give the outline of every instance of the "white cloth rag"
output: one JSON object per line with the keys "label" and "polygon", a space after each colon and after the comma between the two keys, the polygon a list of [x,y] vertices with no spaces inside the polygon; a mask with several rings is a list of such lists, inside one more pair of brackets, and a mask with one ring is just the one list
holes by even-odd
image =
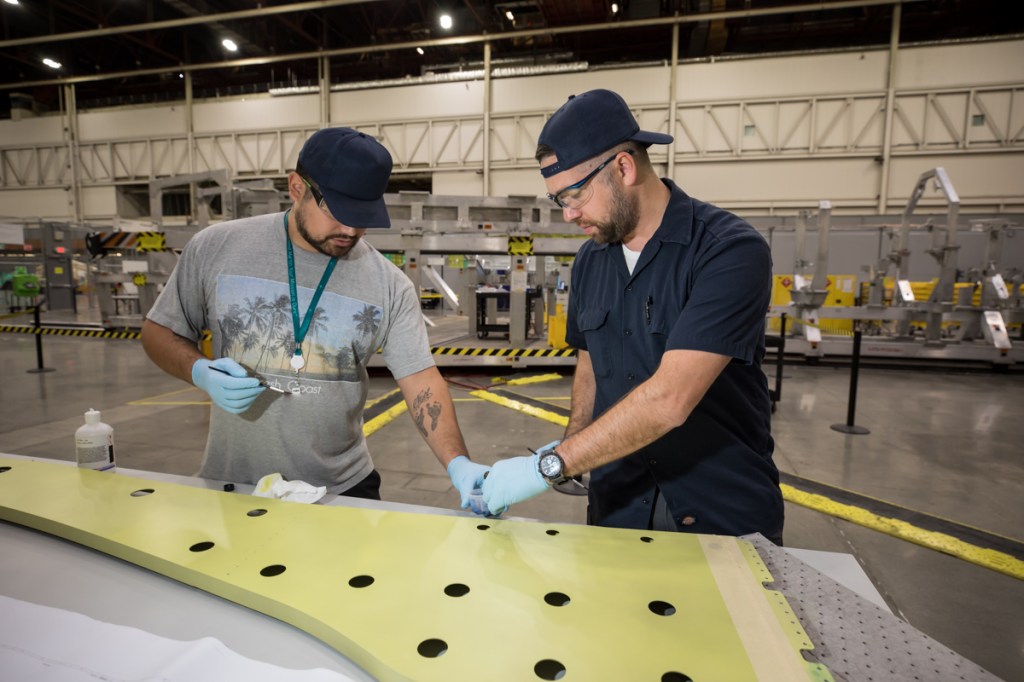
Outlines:
{"label": "white cloth rag", "polygon": [[326,493],[326,486],[317,487],[302,481],[286,481],[280,473],[272,473],[263,477],[258,481],[252,494],[256,496],[303,503],[314,503],[321,499]]}

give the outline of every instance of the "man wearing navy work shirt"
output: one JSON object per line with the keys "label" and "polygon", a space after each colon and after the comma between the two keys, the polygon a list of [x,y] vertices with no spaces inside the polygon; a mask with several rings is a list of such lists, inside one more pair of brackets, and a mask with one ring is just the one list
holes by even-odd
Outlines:
{"label": "man wearing navy work shirt", "polygon": [[572,275],[566,338],[578,351],[570,420],[563,439],[543,447],[534,455],[497,461],[483,485],[483,498],[492,513],[501,511],[571,477],[590,471],[588,520],[592,525],[736,535],[758,532],[781,545],[784,513],[770,430],[770,399],[763,369],[765,317],[770,299],[771,261],[768,244],[749,224],[731,213],[689,197],[670,180],[658,178],[646,151],[651,144],[669,144],[671,135],[642,131],[622,97],[608,90],[595,90],[571,97],[548,121],[540,134],[537,156],[550,197],[590,238],[577,253]]}

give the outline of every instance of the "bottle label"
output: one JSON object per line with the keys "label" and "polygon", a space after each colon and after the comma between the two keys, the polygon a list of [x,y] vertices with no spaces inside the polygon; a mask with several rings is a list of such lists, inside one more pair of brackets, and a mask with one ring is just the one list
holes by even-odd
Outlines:
{"label": "bottle label", "polygon": [[76,438],[76,457],[77,463],[81,467],[99,470],[105,470],[114,467],[113,447],[112,438],[104,439],[105,442],[92,438]]}

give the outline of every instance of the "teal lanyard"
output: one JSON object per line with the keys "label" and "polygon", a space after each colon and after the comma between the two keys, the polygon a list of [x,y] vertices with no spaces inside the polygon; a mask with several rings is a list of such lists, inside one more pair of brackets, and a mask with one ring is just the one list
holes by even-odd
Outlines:
{"label": "teal lanyard", "polygon": [[[288,230],[289,209],[284,216],[284,224],[286,235],[288,270],[295,347],[292,366],[298,371],[304,364],[302,357],[301,345],[308,331],[315,310],[325,287],[337,263],[337,258],[331,258],[321,278],[302,321],[300,325],[293,247]],[[295,357],[299,359],[298,363],[294,362]]]}

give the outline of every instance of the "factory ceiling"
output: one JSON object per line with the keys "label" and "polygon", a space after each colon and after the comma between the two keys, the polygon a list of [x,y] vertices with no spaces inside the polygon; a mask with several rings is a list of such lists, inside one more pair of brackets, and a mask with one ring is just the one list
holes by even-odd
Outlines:
{"label": "factory ceiling", "polygon": [[[886,0],[622,0],[507,0],[495,3],[466,0],[367,1],[329,0],[287,2],[281,0],[5,0],[0,5],[0,117],[10,116],[10,94],[30,99],[39,110],[61,107],[61,84],[74,84],[78,109],[185,98],[185,74],[189,73],[194,98],[229,96],[316,85],[324,72],[333,86],[482,68],[485,42],[494,66],[538,68],[574,64],[576,69],[671,60],[673,23],[679,25],[679,60],[797,51],[886,46],[890,40],[894,4]],[[900,15],[900,43],[984,38],[1024,33],[1024,11],[1020,0],[905,0]],[[441,14],[451,16],[451,28],[441,28]],[[224,41],[232,41],[238,50],[230,51]]]}

